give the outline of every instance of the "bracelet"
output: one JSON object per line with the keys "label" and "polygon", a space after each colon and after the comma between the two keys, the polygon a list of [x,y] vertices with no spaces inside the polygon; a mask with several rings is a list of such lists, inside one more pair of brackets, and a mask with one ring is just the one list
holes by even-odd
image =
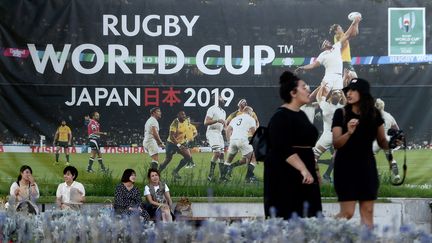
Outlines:
{"label": "bracelet", "polygon": [[35,186],[35,184],[31,184],[30,186]]}

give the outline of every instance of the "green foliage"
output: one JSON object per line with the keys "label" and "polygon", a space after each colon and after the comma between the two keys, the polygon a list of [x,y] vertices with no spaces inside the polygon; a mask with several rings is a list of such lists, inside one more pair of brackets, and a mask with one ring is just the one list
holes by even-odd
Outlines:
{"label": "green foliage", "polygon": [[96,174],[94,178],[88,182],[85,186],[87,195],[102,196],[110,195],[114,195],[114,193],[115,187],[118,182],[114,179],[112,175],[112,171],[107,172],[109,173],[102,173]]}
{"label": "green foliage", "polygon": [[[246,166],[241,166],[234,169],[231,180],[226,183],[218,182],[219,172],[217,166],[215,173],[215,182],[209,182],[207,178],[211,155],[210,153],[197,153],[192,155],[197,166],[192,169],[183,168],[180,172],[182,180],[174,180],[171,174],[173,169],[177,166],[181,156],[175,155],[168,167],[162,173],[162,180],[167,183],[174,198],[183,196],[204,198],[213,197],[226,197],[247,198],[252,197],[261,198],[263,194],[263,162],[256,165],[255,174],[259,180],[256,184],[245,183]],[[104,162],[109,169],[109,173],[105,174],[99,171],[99,164],[95,163],[93,169],[98,172],[90,174],[85,172],[88,161],[88,154],[71,154],[71,162],[79,171],[78,181],[84,184],[88,198],[95,197],[113,197],[115,187],[120,181],[121,175],[126,168],[133,168],[137,173],[137,181],[136,186],[142,191],[147,181],[147,173],[150,163],[149,155],[137,154],[103,154]],[[63,182],[63,174],[64,162],[53,166],[54,154],[8,153],[0,153],[0,197],[8,195],[10,186],[16,179],[21,165],[26,164],[31,166],[42,196],[50,197],[54,196],[59,183]],[[377,161],[381,184],[378,197],[432,197],[431,185],[432,181],[428,174],[432,167],[432,158],[429,150],[414,150],[408,152],[408,172],[406,183],[402,186],[396,187],[389,184],[389,167],[381,151],[377,156]],[[323,197],[336,197],[332,184],[322,184],[321,193]],[[395,156],[400,168],[402,167],[403,151],[396,151]],[[322,172],[326,170],[328,166],[319,164]],[[330,156],[327,152],[322,158],[327,160]],[[160,162],[164,160],[164,155],[160,154]]]}

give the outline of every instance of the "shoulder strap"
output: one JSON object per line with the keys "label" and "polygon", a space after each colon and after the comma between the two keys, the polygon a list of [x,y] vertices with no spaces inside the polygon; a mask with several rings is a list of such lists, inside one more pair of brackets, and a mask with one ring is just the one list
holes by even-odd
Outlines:
{"label": "shoulder strap", "polygon": [[343,124],[342,122],[343,126],[346,122],[346,112],[345,107],[340,108],[342,109],[343,120]]}
{"label": "shoulder strap", "polygon": [[161,181],[159,183],[159,190],[163,192],[165,192],[165,183]]}
{"label": "shoulder strap", "polygon": [[147,186],[149,186],[149,189],[151,196],[153,199],[156,198],[156,195],[154,187],[151,183]]}
{"label": "shoulder strap", "polygon": [[[156,192],[154,186],[151,184],[148,185],[150,193],[152,197],[152,198],[156,198]],[[159,183],[159,190],[163,192],[165,192],[165,183],[161,181]]]}

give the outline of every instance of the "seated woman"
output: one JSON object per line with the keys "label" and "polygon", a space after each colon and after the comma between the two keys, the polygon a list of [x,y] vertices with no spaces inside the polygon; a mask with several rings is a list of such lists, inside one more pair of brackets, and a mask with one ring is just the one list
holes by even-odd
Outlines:
{"label": "seated woman", "polygon": [[23,165],[20,169],[20,173],[17,179],[17,181],[12,184],[10,188],[10,202],[11,206],[15,207],[17,211],[26,211],[30,213],[37,214],[39,210],[35,203],[40,196],[38,187],[33,176],[32,175],[32,171],[31,167],[27,165]]}
{"label": "seated woman", "polygon": [[121,180],[121,183],[118,184],[115,189],[114,205],[113,206],[116,213],[124,216],[125,215],[129,216],[134,215],[140,215],[144,220],[148,221],[150,217],[146,210],[142,206],[142,200],[139,189],[136,187],[134,185],[136,178],[136,172],[132,169],[126,169],[123,173]]}
{"label": "seated woman", "polygon": [[144,196],[146,196],[147,201],[152,205],[149,208],[149,213],[151,217],[155,217],[157,221],[158,220],[162,219],[163,222],[172,222],[173,218],[171,212],[172,201],[170,195],[168,186],[163,182],[160,181],[160,174],[158,170],[151,167],[148,171],[148,176],[149,184],[145,186],[144,192]]}
{"label": "seated woman", "polygon": [[57,206],[61,209],[72,209],[76,210],[80,209],[80,205],[85,201],[85,190],[83,185],[75,180],[76,180],[78,176],[78,172],[76,168],[72,166],[68,166],[64,168],[63,173],[64,182],[58,185],[56,193],[56,200]]}

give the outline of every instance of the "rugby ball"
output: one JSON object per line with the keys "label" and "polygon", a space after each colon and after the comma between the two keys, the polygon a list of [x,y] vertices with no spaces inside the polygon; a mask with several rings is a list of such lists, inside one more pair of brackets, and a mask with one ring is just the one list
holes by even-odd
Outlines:
{"label": "rugby ball", "polygon": [[348,14],[348,18],[351,22],[352,21],[357,17],[362,17],[361,13],[357,12],[352,12]]}

